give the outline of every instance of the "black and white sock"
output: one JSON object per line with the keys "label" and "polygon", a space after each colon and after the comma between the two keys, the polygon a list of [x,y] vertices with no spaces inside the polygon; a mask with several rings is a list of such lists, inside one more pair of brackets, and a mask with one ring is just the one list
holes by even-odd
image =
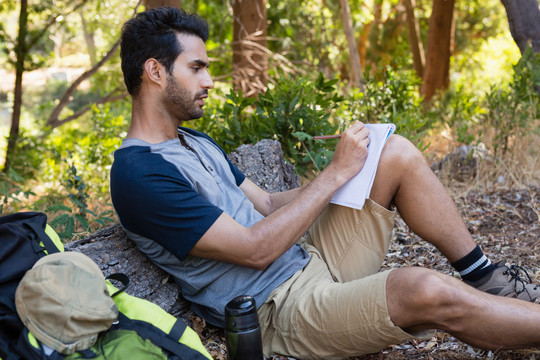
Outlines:
{"label": "black and white sock", "polygon": [[462,258],[456,261],[451,263],[451,264],[460,274],[463,279],[464,280],[473,282],[478,280],[495,269],[495,267],[482,251],[478,245],[471,252]]}

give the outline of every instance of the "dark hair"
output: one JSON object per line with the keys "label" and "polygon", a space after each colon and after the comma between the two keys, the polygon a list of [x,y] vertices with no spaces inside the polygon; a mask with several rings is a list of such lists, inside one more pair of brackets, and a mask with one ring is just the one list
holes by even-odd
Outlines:
{"label": "dark hair", "polygon": [[197,14],[191,14],[179,9],[170,7],[159,7],[138,14],[123,25],[121,39],[121,67],[124,75],[124,79],[128,92],[133,96],[137,96],[141,83],[144,64],[148,58],[154,58],[163,65],[168,73],[172,73],[174,62],[183,49],[177,38],[178,33],[184,33],[199,36],[205,43],[208,38],[208,23]]}

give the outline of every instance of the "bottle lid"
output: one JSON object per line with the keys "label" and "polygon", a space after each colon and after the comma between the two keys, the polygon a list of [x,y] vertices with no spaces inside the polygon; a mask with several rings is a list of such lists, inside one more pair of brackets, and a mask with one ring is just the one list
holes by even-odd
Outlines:
{"label": "bottle lid", "polygon": [[248,295],[242,295],[235,298],[228,303],[225,308],[226,322],[226,329],[231,331],[246,330],[256,328],[259,324],[255,299]]}

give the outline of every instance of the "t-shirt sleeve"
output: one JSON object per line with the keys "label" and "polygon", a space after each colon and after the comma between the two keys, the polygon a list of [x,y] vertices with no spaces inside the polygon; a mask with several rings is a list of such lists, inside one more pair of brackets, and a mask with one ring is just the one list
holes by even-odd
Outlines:
{"label": "t-shirt sleeve", "polygon": [[111,196],[113,204],[123,227],[130,231],[155,241],[181,260],[185,258],[197,242],[223,212],[194,190],[190,183],[183,177],[173,164],[169,163],[159,155],[150,153],[150,149],[143,147],[130,147],[115,151],[115,160],[111,169]]}

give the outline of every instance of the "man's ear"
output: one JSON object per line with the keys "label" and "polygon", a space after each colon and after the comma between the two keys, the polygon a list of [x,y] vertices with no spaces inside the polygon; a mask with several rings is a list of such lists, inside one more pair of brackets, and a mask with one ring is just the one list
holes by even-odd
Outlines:
{"label": "man's ear", "polygon": [[163,84],[164,80],[165,82],[164,76],[165,70],[163,66],[155,59],[153,58],[149,58],[151,59],[146,60],[145,65],[144,63],[145,72],[149,80],[159,85]]}

